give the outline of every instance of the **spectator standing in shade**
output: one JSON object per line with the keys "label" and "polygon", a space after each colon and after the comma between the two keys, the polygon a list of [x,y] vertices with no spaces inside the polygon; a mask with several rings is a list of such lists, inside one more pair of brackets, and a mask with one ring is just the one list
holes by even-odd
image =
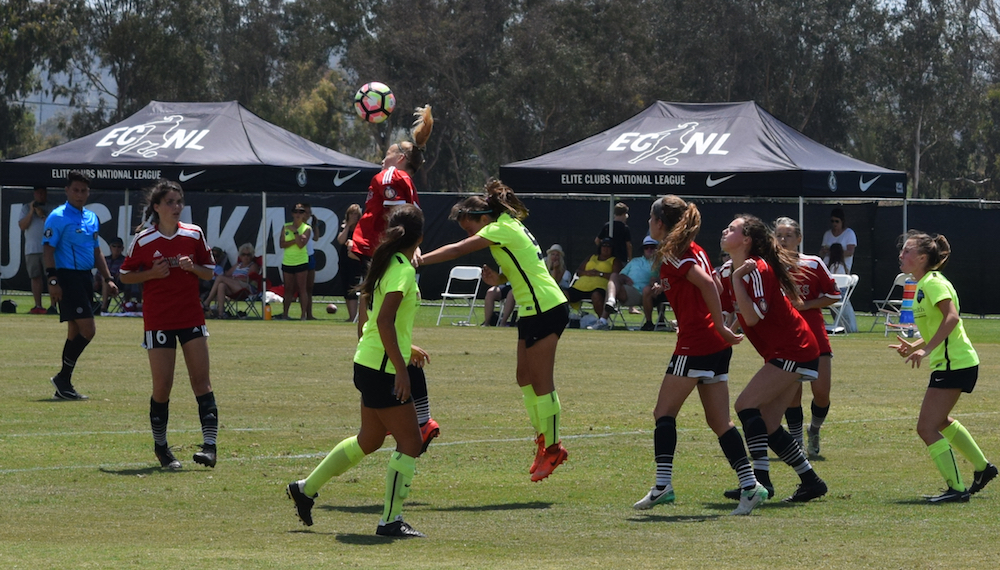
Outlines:
{"label": "spectator standing in shade", "polygon": [[26,269],[31,282],[31,290],[34,301],[34,306],[28,313],[33,314],[46,314],[54,311],[55,300],[51,300],[50,311],[46,311],[42,306],[42,295],[44,280],[43,247],[42,242],[45,222],[50,210],[47,205],[47,187],[34,187],[32,202],[22,206],[18,224],[23,233],[24,241],[24,250]]}
{"label": "spectator standing in shade", "polygon": [[632,244],[630,231],[626,223],[629,217],[629,207],[623,203],[619,202],[614,207],[614,216],[613,221],[605,224],[598,235],[595,239],[595,245],[599,246],[604,239],[610,237],[612,238],[612,255],[623,265],[632,259]]}
{"label": "spectator standing in shade", "polygon": [[71,381],[79,357],[96,334],[93,310],[93,294],[92,271],[96,267],[99,274],[108,283],[112,293],[117,293],[117,287],[114,283],[99,245],[99,222],[96,214],[85,208],[90,192],[90,180],[81,171],[69,171],[66,189],[67,202],[53,210],[46,219],[43,236],[43,257],[50,296],[60,309],[60,321],[67,323],[67,337],[62,352],[62,369],[50,380],[55,388],[55,398],[65,400],[87,400],[87,396],[76,391]]}

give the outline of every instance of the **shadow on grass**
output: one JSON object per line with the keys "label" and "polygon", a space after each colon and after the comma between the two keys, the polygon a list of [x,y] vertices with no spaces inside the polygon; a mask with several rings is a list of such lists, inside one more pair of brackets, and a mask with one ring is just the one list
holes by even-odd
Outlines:
{"label": "shadow on grass", "polygon": [[631,517],[628,521],[640,523],[696,523],[717,520],[724,515],[672,515],[668,516],[660,515],[640,515]]}
{"label": "shadow on grass", "polygon": [[373,529],[372,534],[360,535],[362,534],[340,534],[336,536],[336,541],[345,544],[369,546],[376,545],[383,545],[400,540],[406,540],[405,538],[399,537],[387,537],[375,535]]}
{"label": "shadow on grass", "polygon": [[430,509],[443,512],[478,512],[499,511],[522,510],[542,510],[551,508],[553,503],[549,502],[534,501],[533,502],[470,506],[456,506],[444,508]]}
{"label": "shadow on grass", "polygon": [[101,467],[99,469],[100,472],[107,474],[126,476],[143,476],[163,474],[174,474],[178,473],[191,472],[183,469],[175,470],[164,469],[158,466],[150,466],[148,467],[125,469],[109,469]]}

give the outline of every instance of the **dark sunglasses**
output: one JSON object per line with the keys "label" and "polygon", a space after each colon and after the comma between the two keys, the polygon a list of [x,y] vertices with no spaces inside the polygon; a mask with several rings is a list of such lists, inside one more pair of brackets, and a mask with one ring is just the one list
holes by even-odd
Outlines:
{"label": "dark sunglasses", "polygon": [[306,210],[304,209],[295,209],[294,208],[293,213],[306,213]]}
{"label": "dark sunglasses", "polygon": [[646,249],[655,249],[658,247],[654,245],[644,245],[643,248]]}

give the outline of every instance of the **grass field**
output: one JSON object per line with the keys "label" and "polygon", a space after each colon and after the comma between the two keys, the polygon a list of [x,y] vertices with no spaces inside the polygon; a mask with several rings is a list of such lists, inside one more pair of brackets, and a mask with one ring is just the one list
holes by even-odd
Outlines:
{"label": "grass field", "polygon": [[[181,363],[171,405],[170,441],[185,466],[180,472],[162,472],[153,455],[148,420],[150,384],[139,319],[98,318],[98,335],[79,362],[74,384],[91,398],[88,402],[54,402],[48,378],[55,373],[66,328],[54,317],[18,314],[0,316],[4,389],[0,404],[0,567],[5,568],[784,568],[990,568],[1000,565],[1000,482],[963,504],[927,505],[919,497],[944,485],[913,428],[928,372],[904,367],[880,332],[835,338],[833,407],[823,432],[823,460],[813,464],[831,488],[827,497],[801,506],[769,501],[748,517],[726,517],[735,505],[720,496],[736,482],[693,397],[678,418],[679,438],[674,477],[677,503],[640,514],[630,507],[653,483],[652,406],[676,336],[669,333],[566,331],[557,354],[556,380],[563,406],[563,437],[571,458],[547,480],[531,484],[527,471],[535,449],[514,377],[515,330],[433,326],[436,309],[424,307],[414,340],[433,354],[428,372],[433,416],[441,423],[442,435],[421,459],[404,516],[430,538],[390,543],[373,535],[381,510],[387,450],[380,451],[320,490],[312,528],[300,526],[283,486],[306,475],[335,443],[357,431],[358,397],[350,376],[356,330],[338,316],[314,322],[210,321],[213,381],[221,414],[219,465],[211,471],[189,460],[201,439],[194,401]],[[968,319],[966,324],[983,360],[976,393],[964,396],[955,412],[993,462],[1000,460],[1000,321]],[[761,362],[750,344],[737,347],[731,374],[733,399]],[[780,498],[793,492],[797,479],[788,467],[775,463],[771,472]],[[967,483],[973,468],[959,459]]]}

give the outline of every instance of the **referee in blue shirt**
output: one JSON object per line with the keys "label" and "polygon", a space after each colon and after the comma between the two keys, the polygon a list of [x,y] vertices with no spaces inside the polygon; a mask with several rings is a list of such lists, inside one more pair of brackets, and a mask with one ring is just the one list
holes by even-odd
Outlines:
{"label": "referee in blue shirt", "polygon": [[53,210],[46,220],[43,237],[43,259],[51,300],[59,304],[61,322],[68,322],[68,332],[62,355],[62,367],[59,373],[50,380],[56,389],[54,398],[64,400],[86,400],[87,396],[75,391],[71,381],[77,360],[96,333],[93,309],[93,281],[92,272],[95,267],[108,285],[112,294],[117,294],[117,286],[112,278],[99,245],[98,237],[99,221],[94,213],[84,208],[90,194],[90,179],[81,172],[75,170],[68,173],[66,190],[67,202]]}

